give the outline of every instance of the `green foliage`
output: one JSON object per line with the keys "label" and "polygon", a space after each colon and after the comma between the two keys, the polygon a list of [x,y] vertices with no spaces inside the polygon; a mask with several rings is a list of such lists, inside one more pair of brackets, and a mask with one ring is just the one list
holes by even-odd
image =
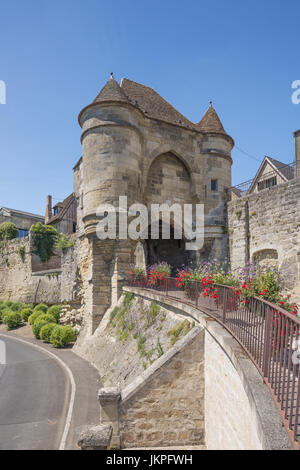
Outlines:
{"label": "green foliage", "polygon": [[147,311],[145,312],[146,318],[145,328],[147,328],[151,326],[155,323],[156,317],[159,315],[160,311],[160,307],[156,302],[152,301],[150,305],[149,311]]}
{"label": "green foliage", "polygon": [[13,302],[11,306],[10,305],[11,310],[17,312],[21,312],[22,309],[26,307],[26,306],[27,305],[22,302]]}
{"label": "green foliage", "polygon": [[25,258],[25,245],[24,247],[23,245],[18,248],[18,253],[20,257],[22,260],[23,262]]}
{"label": "green foliage", "polygon": [[37,339],[40,339],[40,332],[41,328],[49,323],[47,320],[40,319],[40,317],[36,319],[32,326],[32,330],[34,335]]}
{"label": "green foliage", "polygon": [[45,304],[42,303],[37,305],[34,308],[34,312],[38,311],[42,311],[42,312],[46,313],[48,309],[48,306]]}
{"label": "green foliage", "polygon": [[37,310],[33,312],[28,318],[28,323],[31,325],[33,325],[39,316],[43,315],[45,313],[41,310]]}
{"label": "green foliage", "polygon": [[20,327],[22,323],[22,319],[20,314],[18,312],[8,311],[2,316],[3,323],[7,325],[7,329],[10,330],[16,329],[16,328]]}
{"label": "green foliage", "polygon": [[260,295],[260,292],[267,291],[267,299],[271,301],[277,300],[282,287],[281,282],[280,276],[278,272],[271,269],[267,269],[264,271],[258,271],[257,275],[253,279],[252,283],[253,295]]}
{"label": "green foliage", "polygon": [[37,254],[40,258],[42,262],[46,262],[55,254],[54,250],[59,236],[58,232],[55,228],[50,225],[44,225],[39,222],[34,225],[30,229],[33,234],[33,244],[34,248],[33,253]]}
{"label": "green foliage", "polygon": [[74,330],[69,326],[63,326],[57,325],[52,331],[50,339],[51,344],[58,348],[66,347],[70,342],[74,341],[76,336]]}
{"label": "green foliage", "polygon": [[40,338],[43,342],[50,343],[51,336],[53,329],[58,325],[55,323],[48,323],[43,326],[42,327],[39,334],[40,334]]}
{"label": "green foliage", "polygon": [[57,248],[62,251],[63,251],[74,246],[74,240],[73,240],[69,238],[64,234],[59,232],[56,244],[56,248]]}
{"label": "green foliage", "polygon": [[194,322],[191,326],[191,324],[188,320],[184,320],[184,321],[178,324],[169,331],[168,335],[171,336],[171,345],[174,345],[180,338],[185,336],[192,328],[194,326]]}
{"label": "green foliage", "polygon": [[164,353],[163,349],[160,342],[160,338],[158,338],[157,341],[157,347],[156,347],[158,354],[158,358],[162,356]]}
{"label": "green foliage", "polygon": [[48,322],[49,323],[57,323],[57,322],[54,316],[50,314],[46,313],[47,314],[43,314],[38,317],[38,320],[44,320]]}
{"label": "green foliage", "polygon": [[119,311],[119,308],[117,307],[115,307],[110,314],[110,323],[113,323],[114,318],[116,317]]}
{"label": "green foliage", "polygon": [[220,273],[213,274],[212,278],[216,284],[219,284],[229,286],[233,286],[237,285],[238,281],[238,280],[233,274],[229,272],[228,273],[222,272],[218,272]]}
{"label": "green foliage", "polygon": [[0,238],[4,241],[10,240],[18,237],[18,229],[16,225],[14,223],[10,222],[4,222],[0,224]]}
{"label": "green foliage", "polygon": [[128,292],[126,292],[124,296],[124,298],[123,303],[124,307],[130,307],[135,297],[136,296],[132,293]]}
{"label": "green foliage", "polygon": [[21,313],[21,318],[22,316],[23,321],[27,322],[29,318],[32,314],[33,313],[33,309],[29,308],[25,308],[23,309],[22,309],[20,313]]}
{"label": "green foliage", "polygon": [[49,314],[53,316],[55,318],[56,322],[59,322],[61,311],[61,305],[54,305],[50,307],[49,307],[47,311],[47,314]]}

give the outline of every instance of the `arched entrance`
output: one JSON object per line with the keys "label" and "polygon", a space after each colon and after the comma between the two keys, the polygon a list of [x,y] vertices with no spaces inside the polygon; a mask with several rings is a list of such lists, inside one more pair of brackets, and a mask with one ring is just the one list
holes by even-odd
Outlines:
{"label": "arched entrance", "polygon": [[[147,177],[147,183],[144,196],[150,213],[152,204],[166,204],[170,206],[174,204],[178,204],[183,208],[183,204],[188,204],[193,202],[191,191],[192,184],[191,179],[190,172],[183,161],[171,152],[158,156],[151,164]],[[176,274],[177,269],[190,263],[191,252],[185,250],[185,240],[174,239],[174,229],[172,224],[170,228],[170,239],[167,240],[162,238],[162,222],[160,221],[159,239],[155,240],[151,239],[151,230],[148,231],[148,240],[146,240],[146,253],[147,265],[152,265],[161,262],[165,262],[172,266],[172,274]]]}
{"label": "arched entrance", "polygon": [[147,265],[153,265],[161,262],[165,262],[171,266],[173,275],[177,274],[177,270],[183,266],[189,264],[189,252],[185,248],[185,241],[182,239],[174,239],[174,229],[172,225],[170,228],[170,240],[162,239],[162,222],[160,221],[159,239],[155,240],[151,239],[151,230],[149,226],[148,239],[146,241],[147,261]]}

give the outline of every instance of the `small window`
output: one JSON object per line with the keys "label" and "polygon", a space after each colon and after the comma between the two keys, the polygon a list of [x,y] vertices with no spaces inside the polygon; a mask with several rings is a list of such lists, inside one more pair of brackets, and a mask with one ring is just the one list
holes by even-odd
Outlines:
{"label": "small window", "polygon": [[277,185],[277,178],[276,176],[271,178],[258,182],[257,187],[259,192],[260,191]]}
{"label": "small window", "polygon": [[218,191],[218,180],[214,179],[215,180],[211,180],[211,191]]}

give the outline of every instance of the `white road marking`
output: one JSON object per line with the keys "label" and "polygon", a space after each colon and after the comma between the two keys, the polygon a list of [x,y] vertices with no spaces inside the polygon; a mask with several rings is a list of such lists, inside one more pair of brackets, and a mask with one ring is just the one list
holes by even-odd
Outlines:
{"label": "white road marking", "polygon": [[42,347],[36,344],[17,338],[14,336],[7,335],[0,332],[0,336],[1,336],[21,342],[25,344],[36,348],[44,352],[52,357],[59,362],[62,367],[66,370],[70,380],[71,386],[71,394],[69,406],[65,424],[64,430],[61,438],[60,445],[58,450],[64,450],[71,423],[74,405],[76,390],[76,386],[73,374],[67,364],[61,359],[53,353]]}

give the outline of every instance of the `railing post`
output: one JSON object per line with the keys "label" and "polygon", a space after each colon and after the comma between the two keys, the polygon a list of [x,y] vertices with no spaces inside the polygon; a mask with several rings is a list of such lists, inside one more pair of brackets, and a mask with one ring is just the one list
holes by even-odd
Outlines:
{"label": "railing post", "polygon": [[268,378],[269,372],[269,368],[270,360],[272,349],[272,315],[269,306],[265,306],[265,321],[264,336],[263,359],[262,368],[264,378]]}
{"label": "railing post", "polygon": [[224,324],[226,321],[226,311],[227,301],[227,297],[228,291],[227,293],[227,288],[223,287],[223,311],[222,320]]}

